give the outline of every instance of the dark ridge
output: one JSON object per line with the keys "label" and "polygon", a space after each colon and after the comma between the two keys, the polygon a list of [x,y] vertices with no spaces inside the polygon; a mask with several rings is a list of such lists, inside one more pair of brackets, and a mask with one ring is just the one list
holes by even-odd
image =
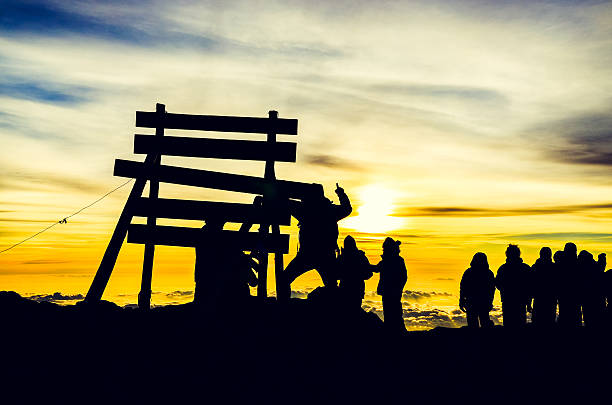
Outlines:
{"label": "dark ridge", "polygon": [[255,402],[362,402],[418,401],[428,403],[508,403],[560,403],[578,395],[584,403],[607,393],[607,374],[596,365],[610,364],[608,332],[583,329],[568,331],[553,329],[542,333],[530,328],[512,332],[500,327],[478,330],[437,328],[429,331],[393,336],[384,331],[382,323],[375,314],[345,309],[323,292],[311,293],[308,299],[292,299],[282,306],[273,299],[261,300],[253,296],[238,307],[225,307],[213,313],[188,304],[153,308],[149,311],[121,307],[109,302],[63,306],[47,302],[36,302],[7,291],[0,293],[1,344],[3,349],[1,381],[5,387],[17,390],[30,389],[30,394],[46,399],[76,397],[89,401],[105,399],[120,403],[132,397],[159,402],[167,396],[207,403],[230,403],[236,400]]}

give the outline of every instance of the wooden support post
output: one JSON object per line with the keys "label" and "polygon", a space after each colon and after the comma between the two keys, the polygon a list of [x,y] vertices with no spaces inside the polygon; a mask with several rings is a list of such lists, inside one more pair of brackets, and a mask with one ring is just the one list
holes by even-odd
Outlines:
{"label": "wooden support post", "polygon": [[[284,265],[283,254],[279,252],[275,252],[275,271],[276,291],[277,299],[284,299],[283,294],[286,289],[284,281]],[[266,171],[265,175],[272,179],[275,179],[275,174],[274,161],[266,161]],[[270,148],[273,149],[276,143],[276,133],[267,133],[267,140],[270,144]],[[280,234],[280,231],[278,223],[274,223],[271,228],[272,234]],[[278,119],[278,111],[269,111],[269,119],[274,120]],[[276,204],[280,196],[274,196],[275,201],[273,202]]]}
{"label": "wooden support post", "polygon": [[[137,178],[119,218],[116,226],[99,266],[85,299],[88,303],[100,301],[116,262],[117,258],[133,216],[131,212],[131,204],[138,199],[142,195],[146,182],[146,178]],[[144,164],[145,168],[151,166],[158,155],[151,154],[146,157]]]}
{"label": "wooden support post", "polygon": [[[152,272],[155,249],[155,244],[151,243],[145,245],[143,264],[143,270],[141,284],[141,288],[138,297],[138,305],[140,309],[146,310],[150,309],[151,294]],[[156,128],[155,138],[159,138],[164,136],[164,126],[165,104],[156,103],[156,109],[158,126]],[[159,181],[156,179],[150,179],[149,199],[154,203],[159,194]],[[152,228],[156,226],[156,216],[149,216],[147,219],[147,226]],[[161,163],[161,155],[158,155],[151,167],[159,166]]]}
{"label": "wooden support post", "polygon": [[[267,282],[268,260],[268,251],[263,250],[260,254],[259,262],[260,262],[258,278],[257,297],[267,297]],[[266,160],[265,167],[264,178],[267,180],[274,180],[275,178],[274,161],[270,153],[270,159]],[[270,151],[274,150],[276,142],[276,132],[267,132],[267,146]],[[274,128],[275,123],[278,118],[278,111],[269,111],[269,128]],[[264,194],[264,206],[274,203],[271,199],[275,199],[277,197]],[[259,231],[261,235],[269,232],[270,224],[261,224]],[[279,254],[274,257],[277,258]]]}

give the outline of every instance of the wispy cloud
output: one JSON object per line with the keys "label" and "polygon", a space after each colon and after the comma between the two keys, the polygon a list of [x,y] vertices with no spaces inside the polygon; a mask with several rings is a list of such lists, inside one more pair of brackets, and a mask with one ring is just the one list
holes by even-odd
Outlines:
{"label": "wispy cloud", "polygon": [[367,170],[365,166],[364,165],[360,165],[356,162],[352,162],[332,155],[322,154],[307,154],[302,156],[302,161],[311,165],[320,166],[332,169],[340,170],[361,171]]}
{"label": "wispy cloud", "polygon": [[439,207],[435,206],[429,207],[407,207],[392,215],[400,217],[471,217],[497,217],[520,216],[552,215],[557,214],[567,214],[592,211],[608,210],[612,210],[612,203],[605,203],[603,204],[590,204],[525,208],[489,208],[467,207]]}
{"label": "wispy cloud", "polygon": [[572,241],[577,241],[586,240],[591,241],[612,242],[612,234],[610,233],[577,232],[557,232],[553,233],[535,233],[529,234],[509,235],[505,236],[505,239],[525,240],[549,240]]}
{"label": "wispy cloud", "polygon": [[528,132],[530,136],[540,140],[540,145],[546,156],[557,161],[566,163],[588,165],[598,165],[607,168],[612,165],[612,114],[605,112],[589,112],[566,118],[542,123]]}
{"label": "wispy cloud", "polygon": [[52,294],[31,295],[26,298],[39,302],[58,302],[63,303],[67,301],[74,301],[83,300],[84,298],[83,294],[70,295],[66,295],[60,292],[56,292]]}
{"label": "wispy cloud", "polygon": [[[13,77],[0,78],[0,96],[44,102],[59,104],[76,104],[84,102],[88,100],[87,94],[88,90],[81,87],[62,85],[47,82],[41,83],[25,79]],[[2,121],[6,122],[6,119]]]}

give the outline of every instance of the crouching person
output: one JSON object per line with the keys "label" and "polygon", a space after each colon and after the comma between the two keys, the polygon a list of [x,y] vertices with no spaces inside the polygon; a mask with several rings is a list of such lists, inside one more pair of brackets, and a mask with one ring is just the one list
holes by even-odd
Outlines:
{"label": "crouching person", "polygon": [[492,304],[495,291],[495,278],[493,273],[489,268],[487,257],[484,253],[479,252],[474,255],[469,267],[463,274],[460,284],[460,298],[459,303],[460,309],[466,313],[468,327],[474,328],[483,327],[490,327],[494,323],[490,320],[489,313],[492,309]]}

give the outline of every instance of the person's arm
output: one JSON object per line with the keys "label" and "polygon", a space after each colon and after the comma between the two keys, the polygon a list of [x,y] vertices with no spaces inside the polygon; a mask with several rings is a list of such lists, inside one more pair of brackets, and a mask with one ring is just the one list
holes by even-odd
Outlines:
{"label": "person's arm", "polygon": [[361,258],[362,279],[366,280],[370,279],[373,275],[372,267],[373,267],[369,262],[369,261],[366,255],[362,251]]}
{"label": "person's arm", "polygon": [[532,268],[529,265],[525,264],[526,283],[525,290],[526,288],[527,308],[527,312],[532,312],[533,308],[532,307],[532,302],[535,288],[534,283],[535,279],[535,275]]}
{"label": "person's arm", "polygon": [[489,311],[493,309],[493,304],[495,293],[495,277],[492,271],[489,270],[489,289],[488,294],[489,292],[488,301],[488,305]]}
{"label": "person's arm", "polygon": [[607,262],[605,253],[598,254],[597,267],[600,272],[606,271],[605,270]]}
{"label": "person's arm", "polygon": [[379,263],[375,265],[371,265],[371,268],[372,272],[379,273],[380,273],[382,266],[382,261],[379,262]]}
{"label": "person's arm", "polygon": [[502,291],[504,287],[504,272],[503,265],[498,269],[497,274],[494,279],[494,283],[496,288],[502,292]]}
{"label": "person's arm", "polygon": [[465,294],[466,296],[466,286],[467,282],[466,279],[466,275],[467,271],[463,273],[460,283],[460,290],[459,307],[461,311],[466,312],[466,308],[467,300]]}
{"label": "person's arm", "polygon": [[[253,223],[249,222],[244,222],[241,226],[239,230],[241,232],[249,232],[252,227]],[[253,204],[254,206],[261,207],[263,206],[263,197],[259,195],[256,195],[254,199]]]}
{"label": "person's arm", "polygon": [[352,211],[352,207],[350,201],[343,188],[341,188],[336,182],[336,189],[335,191],[338,196],[340,204],[336,211],[337,220],[340,220],[350,215]]}

